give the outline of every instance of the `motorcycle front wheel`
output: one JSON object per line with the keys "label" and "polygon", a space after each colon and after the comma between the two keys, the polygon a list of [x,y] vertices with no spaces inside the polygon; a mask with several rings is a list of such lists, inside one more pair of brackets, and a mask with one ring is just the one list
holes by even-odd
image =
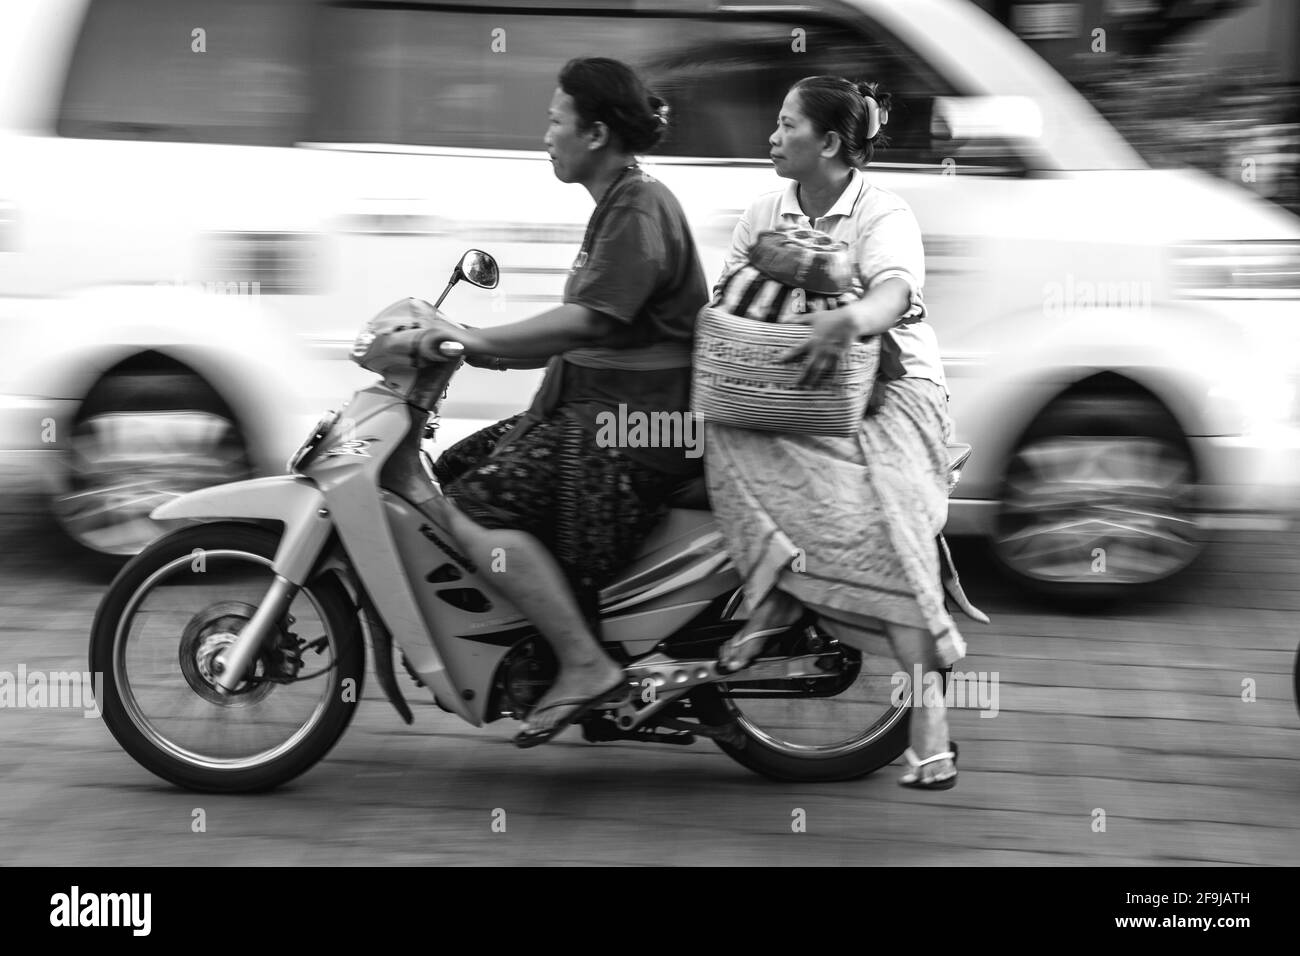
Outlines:
{"label": "motorcycle front wheel", "polygon": [[360,700],[365,668],[364,642],[354,607],[344,586],[332,575],[318,576],[298,591],[241,685],[232,693],[220,692],[215,681],[218,658],[252,616],[273,580],[272,564],[279,536],[254,525],[224,522],[181,529],[154,542],[124,566],[100,604],[91,632],[90,659],[97,701],[110,732],[140,765],[173,784],[200,792],[231,793],[266,791],[289,781],[320,761],[345,731]]}

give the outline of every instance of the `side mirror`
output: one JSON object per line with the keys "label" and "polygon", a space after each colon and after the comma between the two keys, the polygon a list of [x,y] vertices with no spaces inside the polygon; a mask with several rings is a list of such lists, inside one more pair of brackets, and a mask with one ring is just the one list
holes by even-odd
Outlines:
{"label": "side mirror", "polygon": [[961,143],[1037,139],[1042,136],[1043,118],[1038,102],[1028,97],[1012,96],[972,96],[968,97],[938,97],[934,100],[931,121],[931,135],[936,141]]}
{"label": "side mirror", "polygon": [[489,254],[480,250],[468,250],[454,269],[447,285],[434,306],[435,312],[439,307],[456,283],[463,279],[480,288],[495,289],[499,282],[499,269],[495,259]]}
{"label": "side mirror", "polygon": [[499,270],[497,262],[490,254],[479,250],[469,250],[462,258],[458,266],[458,271],[472,284],[483,289],[495,289],[499,282]]}

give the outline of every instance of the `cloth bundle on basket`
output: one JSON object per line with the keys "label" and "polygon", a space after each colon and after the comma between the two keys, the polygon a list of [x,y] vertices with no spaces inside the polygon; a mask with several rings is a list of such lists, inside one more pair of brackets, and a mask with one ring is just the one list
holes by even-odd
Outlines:
{"label": "cloth bundle on basket", "polygon": [[779,358],[812,334],[806,324],[812,313],[845,305],[861,297],[862,292],[847,245],[817,230],[802,229],[763,232],[756,238],[745,261],[724,276],[713,299],[700,313],[696,328],[692,398],[693,410],[707,421],[743,428],[824,435],[854,435],[865,411],[879,363],[880,344],[878,336],[856,343],[817,387],[800,387],[801,365],[779,362]]}
{"label": "cloth bundle on basket", "polygon": [[732,315],[765,322],[806,323],[808,314],[850,303],[861,297],[862,289],[855,276],[848,246],[817,230],[797,229],[759,233],[749,251],[746,260],[724,276],[709,306]]}

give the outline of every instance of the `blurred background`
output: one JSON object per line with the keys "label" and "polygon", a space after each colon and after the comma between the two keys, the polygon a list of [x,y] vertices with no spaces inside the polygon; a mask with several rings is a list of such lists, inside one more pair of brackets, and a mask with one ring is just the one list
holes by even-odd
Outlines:
{"label": "blurred background", "polygon": [[[1296,212],[1300,207],[1300,9],[1285,0],[1085,0],[1073,3],[976,0],[977,4],[999,20],[1075,85],[1153,166],[1190,165],[1235,183],[1245,182],[1253,191]],[[1270,173],[1262,180],[1242,181],[1242,156],[1268,156]],[[1099,27],[1104,30],[1105,50],[1093,50],[1101,42],[1091,32]]]}
{"label": "blurred background", "polygon": [[[898,790],[895,768],[858,783],[806,789],[763,784],[710,750],[606,745],[603,758],[572,740],[522,756],[497,732],[459,726],[406,684],[419,709],[410,729],[371,697],[337,753],[272,801],[210,800],[225,828],[209,836],[204,862],[350,862],[1297,863],[1296,756],[1300,468],[1300,6],[1286,0],[1081,0],[1077,2],[806,0],[739,7],[709,0],[507,0],[489,5],[318,0],[48,0],[0,8],[0,673],[81,668],[94,606],[118,566],[165,530],[148,513],[186,490],[278,472],[320,416],[371,380],[346,355],[369,317],[403,296],[435,299],[465,248],[485,248],[502,266],[498,290],[456,289],[443,309],[470,325],[512,322],[555,306],[593,204],[584,190],[556,182],[541,143],[556,72],[570,56],[608,55],[629,61],[672,106],[671,134],[644,164],[682,200],[710,278],[717,275],[737,217],[757,194],[780,187],[766,148],[784,90],[799,77],[824,72],[877,80],[896,98],[887,132],[866,177],[910,203],[925,233],[927,305],[944,353],[957,435],[975,448],[952,502],[949,527],[968,591],[994,623],[970,627],[971,669],[1001,675],[999,715],[955,714],[963,781],[944,802]],[[101,724],[69,711],[0,708],[6,786],[0,799],[0,863],[193,862],[192,796],[162,786],[122,754]],[[464,369],[451,386],[433,449],[525,407],[539,376]],[[504,805],[526,821],[507,841],[491,835],[488,813]],[[813,810],[807,841],[788,844],[791,807]]]}

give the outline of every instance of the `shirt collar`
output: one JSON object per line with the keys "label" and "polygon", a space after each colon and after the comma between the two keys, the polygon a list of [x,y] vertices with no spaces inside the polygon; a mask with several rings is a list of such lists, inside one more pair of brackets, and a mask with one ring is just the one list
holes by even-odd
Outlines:
{"label": "shirt collar", "polygon": [[[864,187],[865,180],[859,169],[852,168],[847,185],[831,208],[821,218],[852,215],[853,209]],[[806,217],[798,202],[797,193],[798,183],[792,180],[787,186],[783,194],[778,212],[780,216]]]}

